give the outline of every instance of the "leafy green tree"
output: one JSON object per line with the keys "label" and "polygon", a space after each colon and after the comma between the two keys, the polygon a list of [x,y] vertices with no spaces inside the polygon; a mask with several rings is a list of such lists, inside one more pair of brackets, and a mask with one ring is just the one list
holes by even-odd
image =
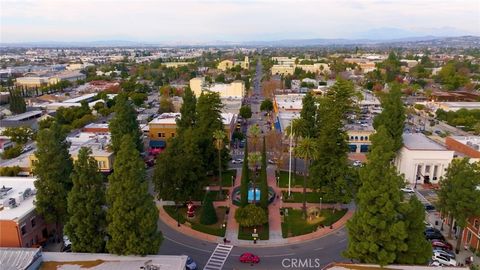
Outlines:
{"label": "leafy green tree", "polygon": [[12,177],[13,176],[17,176],[20,171],[21,173],[21,168],[19,166],[15,166],[7,167],[8,166],[0,168],[0,176],[8,176]]}
{"label": "leafy green tree", "polygon": [[216,212],[213,203],[213,199],[211,198],[212,197],[207,195],[203,204],[203,207],[200,218],[200,223],[206,225],[211,225],[217,223],[218,220]]}
{"label": "leafy green tree", "polygon": [[180,108],[181,118],[176,119],[178,132],[179,132],[183,129],[193,128],[196,124],[197,119],[196,114],[196,105],[197,101],[195,96],[191,89],[187,87],[184,92],[183,99],[183,103],[181,109]]}
{"label": "leafy green tree", "polygon": [[186,200],[190,198],[200,190],[201,190],[206,180],[206,174],[203,162],[194,131],[190,128],[180,133],[176,137],[169,141],[169,145],[163,153],[157,157],[153,179],[154,186],[159,198],[166,200],[171,199],[175,201]]}
{"label": "leafy green tree", "polygon": [[129,101],[126,94],[119,94],[116,98],[115,110],[115,114],[109,123],[109,127],[111,134],[112,148],[115,153],[119,151],[123,136],[127,135],[127,134],[131,136],[135,143],[137,149],[140,153],[143,149],[143,143],[141,137],[142,135],[138,123],[136,119],[136,113],[133,107]]}
{"label": "leafy green tree", "polygon": [[136,147],[135,138],[130,135],[123,136],[120,148],[116,156],[113,173],[109,177],[109,181],[106,196],[108,208],[107,217],[108,226],[107,227],[109,238],[107,242],[107,250],[111,253],[122,255],[140,255],[155,254],[158,252],[161,241],[161,235],[157,229],[158,215],[158,211],[152,197],[148,192],[148,184],[146,180],[145,170],[145,166]]}
{"label": "leafy green tree", "polygon": [[259,226],[264,224],[268,222],[268,218],[266,213],[264,209],[260,207],[253,204],[248,204],[247,206],[238,208],[236,211],[235,216],[236,221],[238,222],[240,226],[245,227],[250,227]]}
{"label": "leafy green tree", "polygon": [[69,193],[67,198],[69,219],[65,226],[65,233],[72,242],[72,250],[75,252],[100,253],[104,251],[106,231],[106,214],[103,208],[105,204],[105,188],[102,174],[99,172],[97,162],[91,155],[92,151],[88,148],[83,147],[79,150],[77,162],[75,160],[73,171],[71,176],[73,184],[72,190]]}
{"label": "leafy green tree", "polygon": [[223,197],[222,186],[222,166],[223,168],[222,161],[222,151],[224,147],[226,135],[224,131],[222,130],[217,130],[213,132],[214,143],[216,148],[218,152],[218,170],[219,176],[218,181],[219,189],[219,193],[218,193],[221,199]]}
{"label": "leafy green tree", "polygon": [[244,119],[249,119],[253,116],[252,115],[251,107],[247,105],[245,105],[240,108],[240,110],[239,115]]}
{"label": "leafy green tree", "polygon": [[470,82],[469,74],[470,72],[468,68],[464,63],[459,62],[452,60],[445,64],[436,76],[436,80],[441,83],[449,90],[455,90],[460,87],[464,86]]}
{"label": "leafy green tree", "polygon": [[269,112],[273,111],[273,104],[272,100],[267,98],[268,99],[263,100],[260,106],[260,110],[263,111]]}
{"label": "leafy green tree", "polygon": [[174,108],[173,104],[170,98],[165,96],[161,96],[160,99],[159,104],[159,108],[158,113],[163,114],[161,113],[173,112]]}
{"label": "leafy green tree", "polygon": [[7,127],[9,128],[5,128],[1,134],[1,135],[9,137],[12,141],[18,144],[25,144],[29,141],[33,139],[35,135],[35,133],[31,128],[27,127]]}
{"label": "leafy green tree", "polygon": [[267,165],[266,144],[266,140],[264,135],[263,139],[263,143],[261,159],[260,180],[259,184],[260,196],[260,206],[265,209],[269,208],[268,207],[268,199],[269,195],[267,174]]}
{"label": "leafy green tree", "polygon": [[249,162],[248,153],[248,141],[246,141],[244,149],[244,158],[242,166],[242,173],[240,189],[240,204],[242,207],[247,205],[248,203],[248,193],[249,177],[250,171],[248,166]]}
{"label": "leafy green tree", "polygon": [[407,250],[399,252],[397,255],[396,263],[401,264],[409,264],[422,265],[427,264],[432,254],[432,247],[429,241],[424,238],[424,228],[425,212],[423,204],[414,196],[412,196],[407,203],[402,203],[399,210],[402,216],[402,220],[404,221],[406,230],[408,233],[405,242],[408,246]]}
{"label": "leafy green tree", "polygon": [[146,93],[132,92],[129,96],[133,103],[137,106],[141,106],[148,98],[147,94]]}
{"label": "leafy green tree", "polygon": [[368,156],[368,162],[365,167],[360,169],[360,177],[361,185],[357,197],[357,210],[351,220],[348,221],[347,225],[349,236],[349,241],[347,249],[344,253],[346,257],[358,260],[361,262],[379,264],[383,266],[396,261],[398,253],[407,252],[408,246],[405,242],[407,235],[405,222],[401,220],[398,211],[401,199],[400,184],[403,180],[397,173],[390,161],[391,156],[395,154],[391,151],[386,151],[393,142],[385,127],[380,126],[376,134],[372,135],[372,149]]}
{"label": "leafy green tree", "polygon": [[303,178],[303,207],[302,207],[305,220],[307,217],[306,209],[307,211],[306,202],[306,196],[307,180],[308,168],[310,167],[310,163],[312,159],[314,159],[317,155],[317,148],[316,141],[313,139],[309,137],[304,137],[300,142],[295,148],[295,155],[299,158],[303,159],[307,170]]}
{"label": "leafy green tree", "polygon": [[380,68],[385,70],[384,79],[384,81],[388,83],[394,81],[399,74],[400,76],[401,65],[400,60],[399,60],[397,55],[392,50],[386,60],[378,64],[377,64]]}
{"label": "leafy green tree", "polygon": [[402,137],[404,128],[405,116],[405,108],[402,100],[401,99],[402,94],[400,88],[399,84],[393,84],[388,94],[383,95],[381,99],[382,108],[383,108],[382,112],[374,118],[373,125],[376,130],[381,126],[385,126],[390,135],[394,140],[394,151],[398,151],[403,145],[403,141]]}
{"label": "leafy green tree", "polygon": [[37,179],[34,184],[37,191],[35,205],[37,213],[44,216],[45,220],[50,223],[56,223],[56,229],[57,237],[62,237],[61,224],[67,221],[67,195],[72,186],[71,175],[73,165],[69,152],[69,144],[66,140],[65,133],[61,131],[60,126],[54,122],[50,128],[40,130],[37,136],[37,151],[35,151],[36,160],[33,165],[33,172]]}
{"label": "leafy green tree", "polygon": [[19,144],[17,144],[5,150],[4,151],[1,155],[2,158],[5,159],[10,159],[15,158],[21,155],[23,148],[23,146]]}
{"label": "leafy green tree", "polygon": [[[451,218],[455,219],[456,223],[460,228],[459,235],[462,235],[463,229],[466,227],[468,218],[480,215],[480,208],[478,207],[480,204],[480,162],[472,163],[467,157],[462,159],[453,159],[447,170],[445,177],[440,180],[439,200],[440,208],[451,216]],[[459,237],[456,246],[456,250],[460,250],[461,246],[462,237]]]}

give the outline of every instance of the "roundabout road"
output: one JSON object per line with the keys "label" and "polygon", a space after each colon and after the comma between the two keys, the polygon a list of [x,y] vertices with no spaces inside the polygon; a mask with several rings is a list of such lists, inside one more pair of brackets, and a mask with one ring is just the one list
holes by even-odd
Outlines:
{"label": "roundabout road", "polygon": [[[321,238],[301,243],[282,246],[270,247],[234,247],[230,255],[225,264],[223,269],[319,269],[331,262],[338,261],[348,261],[340,255],[346,247],[347,241],[347,237],[345,227]],[[164,240],[160,249],[159,254],[168,255],[187,255],[193,258],[197,263],[199,267],[198,269],[202,269],[216,246],[216,243],[209,242],[190,237],[175,230],[159,220],[159,229],[163,232]],[[261,260],[260,264],[252,266],[240,263],[238,257],[245,252],[250,252],[259,256]],[[291,267],[295,260],[305,262],[310,262],[309,266],[305,267]]]}

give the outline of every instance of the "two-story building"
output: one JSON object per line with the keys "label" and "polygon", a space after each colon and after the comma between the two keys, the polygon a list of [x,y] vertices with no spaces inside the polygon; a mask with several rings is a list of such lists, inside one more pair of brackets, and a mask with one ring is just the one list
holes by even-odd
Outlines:
{"label": "two-story building", "polygon": [[35,178],[15,177],[0,177],[0,247],[37,247],[44,243],[54,231],[55,225],[46,223],[42,216],[36,213],[34,204],[35,196],[35,188],[34,184]]}

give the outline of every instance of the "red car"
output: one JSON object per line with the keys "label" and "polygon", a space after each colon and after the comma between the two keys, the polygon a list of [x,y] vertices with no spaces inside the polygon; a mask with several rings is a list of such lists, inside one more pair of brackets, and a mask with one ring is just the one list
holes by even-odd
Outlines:
{"label": "red car", "polygon": [[453,250],[453,246],[450,244],[449,243],[437,240],[435,240],[431,242],[432,246],[433,247],[437,247],[444,248],[449,250]]}
{"label": "red car", "polygon": [[257,256],[251,253],[243,253],[239,258],[240,262],[245,263],[255,263],[255,264],[260,262],[260,258]]}

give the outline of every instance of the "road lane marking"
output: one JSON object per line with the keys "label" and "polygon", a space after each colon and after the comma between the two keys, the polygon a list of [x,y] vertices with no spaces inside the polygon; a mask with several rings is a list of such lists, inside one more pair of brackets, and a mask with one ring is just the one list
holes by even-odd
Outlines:
{"label": "road lane marking", "polygon": [[346,238],[342,239],[338,242],[341,243],[347,240]]}
{"label": "road lane marking", "polygon": [[199,251],[206,252],[206,253],[210,253],[213,251],[208,251],[204,249],[196,248],[186,244],[184,244],[173,239],[166,236],[164,236],[164,238],[175,243],[183,246],[186,247]]}
{"label": "road lane marking", "polygon": [[313,250],[317,251],[315,250],[320,250],[324,249],[324,247],[320,247]]}

